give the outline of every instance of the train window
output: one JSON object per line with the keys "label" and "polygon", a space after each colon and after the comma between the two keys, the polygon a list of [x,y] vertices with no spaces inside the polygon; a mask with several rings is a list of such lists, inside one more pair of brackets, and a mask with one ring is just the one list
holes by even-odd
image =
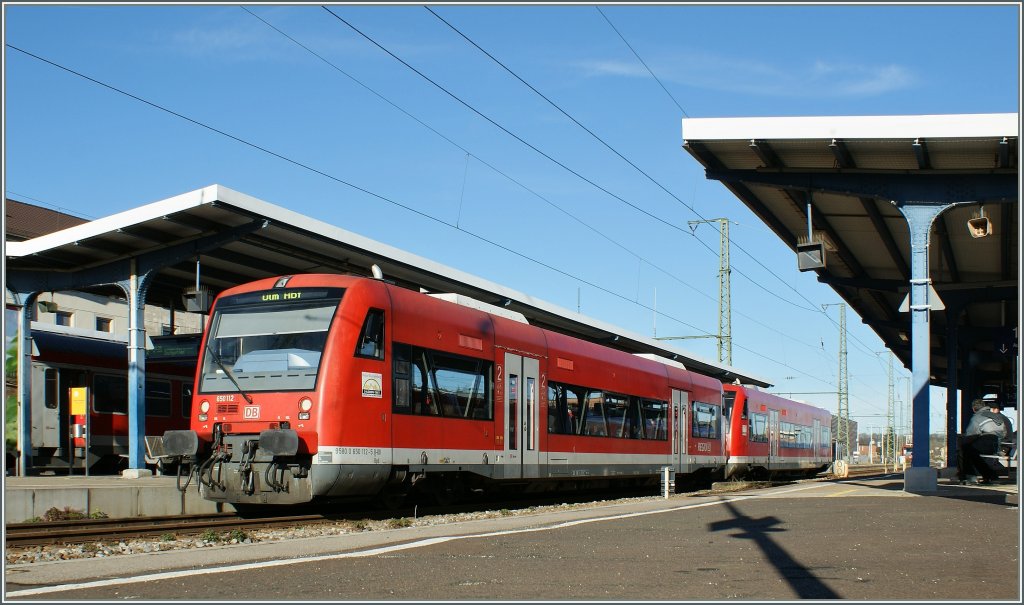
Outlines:
{"label": "train window", "polygon": [[700,438],[715,439],[720,436],[719,429],[719,406],[695,401],[692,405],[691,424],[693,437]]}
{"label": "train window", "polygon": [[584,427],[585,404],[587,397],[587,389],[580,387],[575,387],[567,384],[566,389],[566,399],[568,418],[568,426],[569,434],[583,434]]}
{"label": "train window", "polygon": [[533,428],[533,411],[536,397],[535,393],[536,391],[535,378],[531,377],[526,377],[526,389],[524,394],[525,400],[525,404],[527,435],[525,446],[527,450],[534,450],[536,446],[536,432]]}
{"label": "train window", "polygon": [[147,416],[154,416],[169,417],[171,414],[171,385],[169,381],[159,380],[147,380],[145,384],[145,407]]}
{"label": "train window", "polygon": [[663,440],[668,439],[666,414],[668,407],[665,402],[618,394],[607,393],[594,389],[558,383],[548,383],[548,434],[575,434],[591,436],[611,436],[621,438]]}
{"label": "train window", "polygon": [[355,356],[359,357],[382,360],[384,359],[384,311],[379,309],[370,309],[367,314],[357,345]]}
{"label": "train window", "polygon": [[565,396],[565,389],[564,385],[552,382],[548,383],[548,412],[547,429],[549,434],[566,434],[567,414]]}
{"label": "train window", "polygon": [[57,370],[52,368],[44,370],[44,380],[45,384],[44,391],[44,404],[47,409],[57,409],[59,404],[58,395],[58,374]]}
{"label": "train window", "polygon": [[624,437],[628,436],[627,429],[627,418],[626,413],[629,401],[627,397],[610,393],[605,395],[604,401],[604,405],[608,428],[609,435],[615,437]]}
{"label": "train window", "polygon": [[55,324],[61,326],[66,326],[68,327],[72,326],[73,313],[65,311],[56,311],[55,314]]}
{"label": "train window", "polygon": [[394,399],[392,408],[395,413],[426,415],[443,415],[447,417],[487,420],[493,420],[493,405],[491,381],[492,364],[485,360],[431,351],[395,342],[393,346]]}
{"label": "train window", "polygon": [[732,391],[724,391],[722,397],[723,405],[722,409],[724,418],[730,418],[734,405],[736,397],[736,392]]}
{"label": "train window", "polygon": [[[220,301],[209,323],[209,334],[201,361],[200,392],[209,393],[247,391],[298,391],[314,389],[329,328],[338,304],[338,299],[313,298],[323,291],[291,290],[287,300],[280,299],[280,294],[255,293],[239,295]],[[263,302],[244,304],[237,302],[250,299]]]}
{"label": "train window", "polygon": [[750,415],[749,442],[760,442],[767,443],[768,441],[767,426],[767,416],[763,414],[754,414]]}
{"label": "train window", "polygon": [[441,415],[436,402],[436,390],[430,377],[430,373],[426,369],[426,353],[417,349],[415,357],[411,363],[411,409],[412,413],[422,415]]}
{"label": "train window", "polygon": [[668,406],[666,402],[646,399],[642,399],[640,406],[644,429],[644,435],[646,439],[663,440],[667,440],[667,423],[666,414]]}
{"label": "train window", "polygon": [[780,425],[780,447],[796,447],[797,440],[793,423],[786,422],[782,422]]}
{"label": "train window", "polygon": [[180,390],[180,408],[182,417],[187,418],[191,416],[192,398],[192,384],[188,383],[182,383]]}
{"label": "train window", "polygon": [[591,391],[587,393],[585,414],[584,421],[584,434],[591,436],[607,436],[608,432],[605,417],[605,407],[603,403],[604,398],[602,391]]}
{"label": "train window", "polygon": [[123,376],[96,374],[93,379],[93,408],[96,413],[128,414],[127,378]]}
{"label": "train window", "polygon": [[548,394],[548,432],[552,434],[579,434],[582,423],[580,419],[582,418],[581,402],[586,400],[587,388],[557,383],[549,383]]}
{"label": "train window", "polygon": [[518,417],[517,413],[518,407],[518,375],[512,374],[508,374],[508,406],[507,410],[508,422],[508,432],[507,443],[508,449],[513,450],[517,449],[518,421]]}
{"label": "train window", "polygon": [[640,407],[640,399],[636,397],[629,397],[628,401],[628,405],[625,416],[625,425],[622,437],[633,439],[644,439],[644,424],[641,418]]}
{"label": "train window", "polygon": [[493,420],[493,410],[490,404],[489,382],[491,364],[484,360],[438,353],[433,353],[431,357],[434,376],[439,394],[443,415],[447,417],[457,417],[489,420]]}
{"label": "train window", "polygon": [[399,347],[395,346],[395,356],[393,367],[394,380],[393,411],[397,413],[410,413],[411,404],[410,395],[410,382],[411,364],[408,360],[399,358]]}

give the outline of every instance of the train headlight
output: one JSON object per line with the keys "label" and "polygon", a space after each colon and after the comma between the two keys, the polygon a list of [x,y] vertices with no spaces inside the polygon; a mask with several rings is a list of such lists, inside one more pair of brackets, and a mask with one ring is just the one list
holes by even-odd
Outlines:
{"label": "train headlight", "polygon": [[299,401],[299,411],[298,418],[301,420],[308,420],[310,417],[310,411],[313,405],[312,399],[305,397]]}
{"label": "train headlight", "polygon": [[198,417],[199,421],[206,421],[208,417],[207,414],[210,408],[210,404],[208,400],[203,400],[200,404],[200,413]]}

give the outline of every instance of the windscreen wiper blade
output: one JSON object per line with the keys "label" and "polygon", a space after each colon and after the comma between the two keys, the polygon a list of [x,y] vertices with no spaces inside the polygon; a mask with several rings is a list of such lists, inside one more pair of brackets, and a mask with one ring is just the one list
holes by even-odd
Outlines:
{"label": "windscreen wiper blade", "polygon": [[244,391],[230,369],[228,369],[211,347],[207,346],[206,351],[227,376],[236,387],[238,391],[249,404],[253,403],[251,396]]}

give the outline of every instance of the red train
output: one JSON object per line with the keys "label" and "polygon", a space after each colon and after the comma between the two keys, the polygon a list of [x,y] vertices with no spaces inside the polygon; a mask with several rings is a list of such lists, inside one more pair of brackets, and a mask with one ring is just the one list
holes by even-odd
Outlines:
{"label": "red train", "polygon": [[[727,470],[726,433],[730,427],[749,437],[740,425],[757,410],[740,415],[723,408],[723,384],[668,361],[634,355],[532,326],[516,314],[471,300],[451,301],[394,286],[377,279],[335,275],[299,275],[261,280],[224,291],[215,302],[200,353],[191,429],[166,432],[163,446],[169,454],[192,457],[204,498],[240,504],[289,504],[320,498],[380,496],[393,503],[414,490],[430,492],[442,501],[466,491],[513,485],[516,489],[558,489],[581,481],[656,485],[665,466],[680,477],[721,478]],[[811,423],[810,408],[774,397],[768,404],[784,418],[814,428],[814,450],[799,446],[778,448],[768,470],[824,468],[828,463],[828,424]],[[752,453],[759,445],[733,438],[735,448],[743,441]]]}
{"label": "red train", "polygon": [[[33,467],[37,470],[67,471],[72,468],[81,471],[86,464],[97,472],[113,472],[124,466],[129,450],[127,352],[126,343],[100,333],[90,336],[75,332],[65,332],[56,327],[35,325],[32,334],[37,354],[32,357],[31,370],[32,396],[32,422],[31,435]],[[168,430],[188,428],[198,340],[197,336],[153,337],[158,350],[164,345],[173,344],[186,350],[173,357],[155,355],[147,365],[145,389],[147,415],[144,428],[147,435],[159,436]],[[71,388],[85,387],[88,415],[88,451],[84,429],[86,422],[85,415],[71,416]],[[74,423],[83,427],[75,437]]]}
{"label": "red train", "polygon": [[825,469],[831,462],[831,415],[828,411],[744,386],[725,384],[723,397],[725,409],[730,410],[728,441],[729,456],[725,471],[726,477],[766,477],[776,474],[815,474]]}

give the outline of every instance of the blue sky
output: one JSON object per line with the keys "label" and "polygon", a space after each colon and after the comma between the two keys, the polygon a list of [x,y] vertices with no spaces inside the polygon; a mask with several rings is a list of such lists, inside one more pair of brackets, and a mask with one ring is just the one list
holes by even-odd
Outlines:
{"label": "blue sky", "polygon": [[[1016,112],[1019,108],[1019,5],[600,6],[431,5],[433,10],[674,194],[668,195],[421,6],[330,6],[336,17],[317,5],[36,6],[4,5],[4,42],[381,196],[365,193],[5,47],[5,195],[93,219],[217,183],[639,333],[666,337],[717,332],[718,232],[710,226],[687,227],[697,216],[730,218],[732,239],[760,260],[732,249],[733,365],[774,382],[778,391],[835,410],[838,366],[838,308],[820,309],[841,299],[797,268],[794,255],[719,183],[705,180],[702,168],[682,148],[681,117],[821,116]],[[852,313],[848,316],[850,411],[862,428],[882,425],[888,396],[882,342]],[[717,355],[713,338],[675,343],[711,360]],[[339,17],[458,97],[458,101],[354,31]],[[945,393],[933,389],[931,430],[941,430]],[[532,149],[469,109],[467,104],[536,148]],[[630,50],[616,29],[658,77],[670,97]],[[509,253],[479,239],[494,241],[523,255]],[[897,383],[897,399],[905,399],[905,381]]]}

